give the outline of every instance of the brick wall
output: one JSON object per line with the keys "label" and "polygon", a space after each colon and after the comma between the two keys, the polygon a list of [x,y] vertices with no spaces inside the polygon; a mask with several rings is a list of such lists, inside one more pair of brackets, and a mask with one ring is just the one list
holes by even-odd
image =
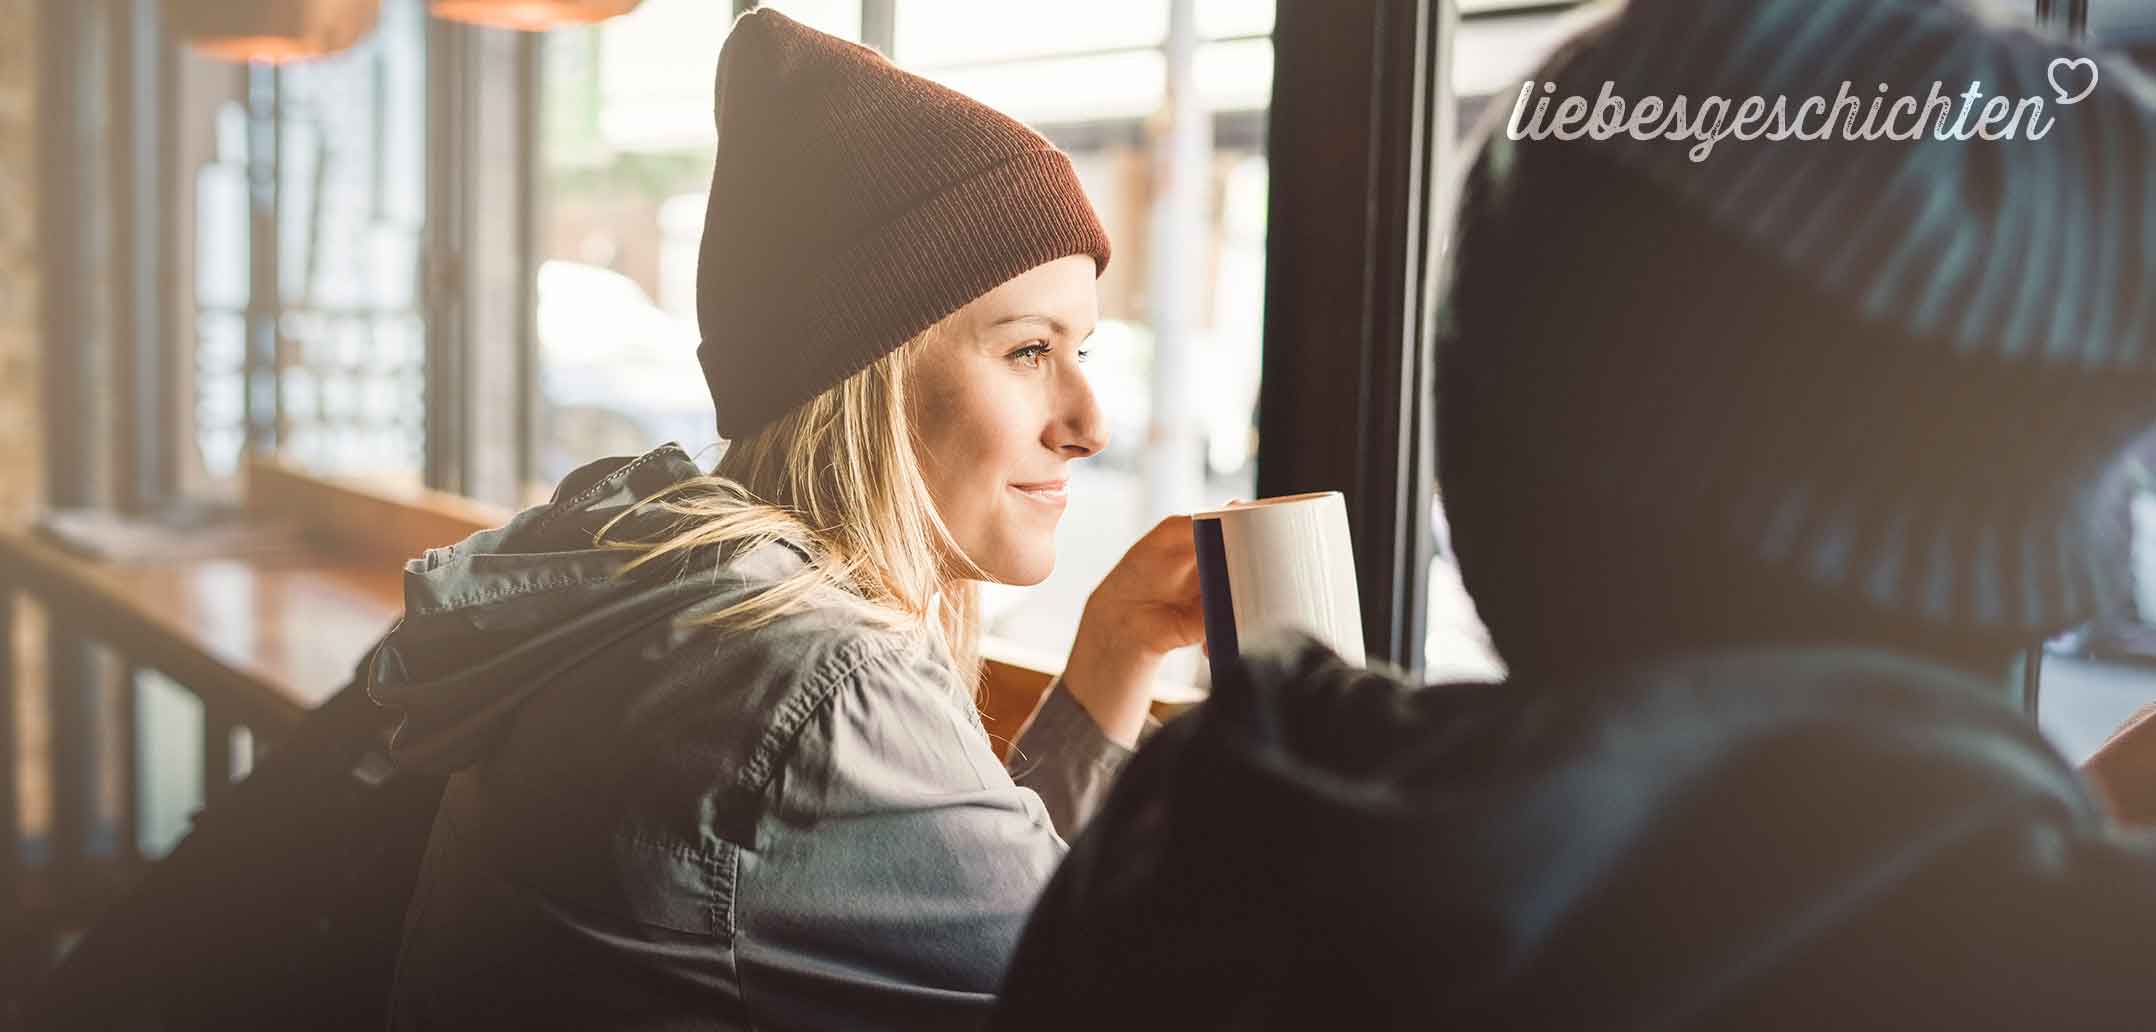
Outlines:
{"label": "brick wall", "polygon": [[[44,487],[39,357],[41,268],[36,247],[37,134],[35,53],[37,0],[0,0],[0,526],[27,521]],[[15,726],[20,729],[19,806],[26,834],[39,837],[48,823],[43,704],[43,621],[25,605],[13,627],[0,626],[0,634],[13,633],[19,676]]]}
{"label": "brick wall", "polygon": [[0,524],[26,519],[43,484],[38,353],[40,297],[40,270],[36,248],[36,209],[35,22],[39,0],[0,0],[0,91],[0,486]]}

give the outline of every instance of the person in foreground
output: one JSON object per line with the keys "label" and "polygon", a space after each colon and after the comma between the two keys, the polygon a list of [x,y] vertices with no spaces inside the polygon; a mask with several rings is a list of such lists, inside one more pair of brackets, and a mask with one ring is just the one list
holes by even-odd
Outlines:
{"label": "person in foreground", "polygon": [[[1703,166],[1669,141],[1488,139],[1467,184],[1440,348],[1440,469],[1462,574],[1512,674],[1508,684],[1414,687],[1301,642],[1251,659],[1139,753],[1044,895],[1009,972],[994,1028],[1127,1027],[1128,1000],[1147,999],[1145,1026],[1236,1028],[2156,1028],[2156,722],[2129,729],[2078,772],[2016,706],[2015,660],[2050,635],[2124,602],[2130,487],[2119,459],[2156,424],[2156,196],[2144,188],[2156,135],[2150,84],[2109,61],[2100,87],[2040,143],[1724,143]],[[2072,49],[1928,0],[1777,0],[1743,5],[1634,0],[1536,75],[1576,94],[1613,79],[1637,96],[1799,96],[1900,74],[2040,93],[2048,61]]]}
{"label": "person in foreground", "polygon": [[737,20],[718,64],[717,160],[698,275],[701,358],[728,446],[708,477],[677,447],[593,463],[567,477],[548,505],[407,565],[407,615],[371,661],[372,697],[403,712],[393,755],[416,770],[451,774],[407,919],[391,1005],[395,1028],[961,1028],[981,1022],[1030,905],[1143,729],[1155,663],[1201,635],[1188,520],[1168,520],[1138,542],[1091,596],[1067,668],[999,764],[978,715],[976,580],[1036,583],[1049,573],[1071,465],[1106,446],[1104,422],[1079,365],[1109,244],[1065,156],[1018,123],[853,46],[759,9]]}

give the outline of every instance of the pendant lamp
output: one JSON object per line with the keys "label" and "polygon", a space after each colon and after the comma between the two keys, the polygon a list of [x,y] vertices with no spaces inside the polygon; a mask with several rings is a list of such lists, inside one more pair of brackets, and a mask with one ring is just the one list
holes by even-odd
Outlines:
{"label": "pendant lamp", "polygon": [[628,13],[636,8],[642,0],[432,0],[430,11],[435,17],[485,26],[523,30],[542,30],[560,26],[596,22]]}
{"label": "pendant lamp", "polygon": [[278,64],[324,56],[350,47],[374,29],[379,14],[379,0],[165,0],[164,13],[173,34],[198,52],[222,60]]}

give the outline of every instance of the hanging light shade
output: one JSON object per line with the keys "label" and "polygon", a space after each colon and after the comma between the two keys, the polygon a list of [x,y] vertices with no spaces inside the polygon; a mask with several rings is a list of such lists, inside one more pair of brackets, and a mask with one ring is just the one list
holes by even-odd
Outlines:
{"label": "hanging light shade", "polygon": [[197,51],[221,60],[278,63],[319,57],[348,48],[371,32],[378,18],[380,0],[165,0],[164,8],[167,24],[175,35]]}
{"label": "hanging light shade", "polygon": [[628,13],[638,7],[641,0],[433,0],[430,6],[431,13],[438,18],[488,26],[531,31],[567,25],[596,22]]}

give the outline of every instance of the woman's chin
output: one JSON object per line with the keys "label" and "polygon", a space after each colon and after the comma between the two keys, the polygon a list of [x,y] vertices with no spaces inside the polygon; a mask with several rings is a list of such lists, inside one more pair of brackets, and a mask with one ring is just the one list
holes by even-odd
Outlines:
{"label": "woman's chin", "polygon": [[1053,565],[1052,561],[1037,569],[1015,574],[1003,580],[1003,583],[1019,587],[1030,587],[1035,586],[1045,581],[1053,571]]}
{"label": "woman's chin", "polygon": [[983,568],[989,579],[997,583],[1017,587],[1029,587],[1039,585],[1052,574],[1055,564],[1054,550],[1050,548],[1036,556],[1014,557]]}

